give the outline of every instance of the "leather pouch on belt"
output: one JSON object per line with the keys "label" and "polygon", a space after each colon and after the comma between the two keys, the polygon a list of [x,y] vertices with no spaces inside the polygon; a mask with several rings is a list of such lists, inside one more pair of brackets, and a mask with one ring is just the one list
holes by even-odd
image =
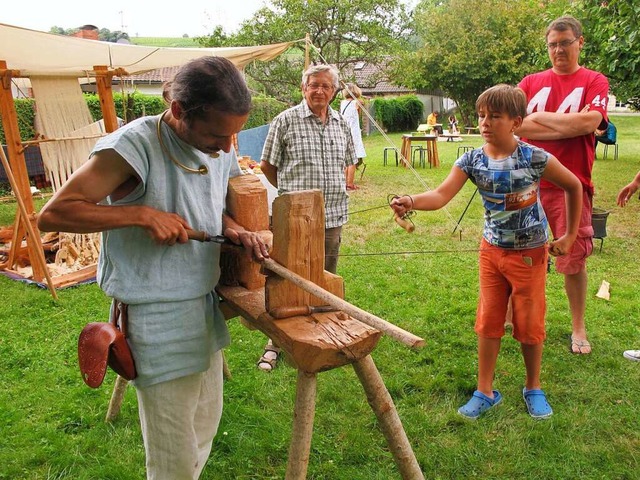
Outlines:
{"label": "leather pouch on belt", "polygon": [[107,366],[111,367],[115,372],[127,380],[133,380],[136,376],[135,363],[126,339],[127,305],[115,300],[111,310],[111,317],[109,322],[95,322],[87,324],[83,329],[78,339],[78,353],[79,365],[83,380],[89,387],[96,388],[102,384],[106,373]]}

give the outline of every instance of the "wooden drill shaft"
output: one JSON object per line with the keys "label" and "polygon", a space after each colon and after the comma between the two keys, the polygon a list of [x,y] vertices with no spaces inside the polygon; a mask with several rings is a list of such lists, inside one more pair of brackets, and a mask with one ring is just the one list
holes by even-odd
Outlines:
{"label": "wooden drill shaft", "polygon": [[425,345],[425,341],[421,338],[386,321],[349,303],[325,290],[312,282],[300,276],[289,270],[272,259],[268,258],[262,262],[263,267],[290,281],[299,287],[339,310],[343,311],[357,320],[379,330],[400,342],[412,348],[417,348]]}

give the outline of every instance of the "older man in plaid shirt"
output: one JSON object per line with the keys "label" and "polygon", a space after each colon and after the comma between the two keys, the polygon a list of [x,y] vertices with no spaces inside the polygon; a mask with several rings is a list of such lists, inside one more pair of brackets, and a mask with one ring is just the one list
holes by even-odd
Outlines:
{"label": "older man in plaid shirt", "polygon": [[281,113],[272,121],[262,154],[261,169],[269,181],[278,188],[279,194],[287,192],[312,189],[322,190],[325,203],[325,270],[336,273],[342,225],[347,222],[348,195],[346,190],[345,167],[356,164],[357,160],[349,127],[340,114],[328,106],[339,86],[337,69],[328,65],[317,65],[305,70],[302,79],[302,88],[304,99],[300,104]]}
{"label": "older man in plaid shirt", "polygon": [[[302,90],[304,98],[300,104],[281,113],[272,121],[263,149],[260,167],[269,182],[278,188],[278,194],[294,191],[317,189],[322,190],[325,206],[325,270],[336,274],[342,227],[347,221],[348,196],[346,187],[345,168],[356,164],[357,160],[349,126],[338,112],[332,109],[329,105],[339,87],[338,71],[330,65],[316,65],[306,70],[302,77]],[[279,349],[269,341],[257,366],[265,371],[270,371],[275,367]]]}

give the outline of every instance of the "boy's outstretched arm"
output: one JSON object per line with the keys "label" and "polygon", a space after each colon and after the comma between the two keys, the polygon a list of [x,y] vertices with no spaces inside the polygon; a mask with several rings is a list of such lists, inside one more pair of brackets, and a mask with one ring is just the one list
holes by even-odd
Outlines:
{"label": "boy's outstretched arm", "polygon": [[397,215],[401,217],[411,210],[436,210],[441,208],[447,204],[460,190],[468,178],[467,174],[463,172],[460,168],[454,165],[451,171],[444,181],[434,190],[425,192],[411,196],[407,195],[396,198],[389,204]]}
{"label": "boy's outstretched arm", "polygon": [[628,202],[633,194],[640,188],[640,172],[638,172],[634,178],[629,184],[622,188],[618,194],[617,198],[617,202],[618,206],[624,207]]}
{"label": "boy's outstretched arm", "polygon": [[550,156],[546,167],[541,177],[563,189],[565,193],[566,213],[566,231],[563,236],[550,242],[549,253],[553,255],[560,256],[569,253],[578,233],[580,219],[582,208],[582,185],[576,176],[560,163],[554,156]]}

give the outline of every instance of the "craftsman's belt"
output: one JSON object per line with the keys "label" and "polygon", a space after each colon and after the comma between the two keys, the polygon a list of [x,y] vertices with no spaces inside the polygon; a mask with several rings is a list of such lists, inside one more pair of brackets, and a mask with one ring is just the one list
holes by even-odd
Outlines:
{"label": "craftsman's belt", "polygon": [[83,380],[89,387],[98,388],[102,383],[106,373],[107,365],[119,375],[127,380],[133,380],[136,376],[135,363],[129,346],[126,339],[127,309],[128,305],[114,299],[111,309],[110,322],[95,322],[87,324],[83,329],[78,339],[78,353],[79,365]]}

